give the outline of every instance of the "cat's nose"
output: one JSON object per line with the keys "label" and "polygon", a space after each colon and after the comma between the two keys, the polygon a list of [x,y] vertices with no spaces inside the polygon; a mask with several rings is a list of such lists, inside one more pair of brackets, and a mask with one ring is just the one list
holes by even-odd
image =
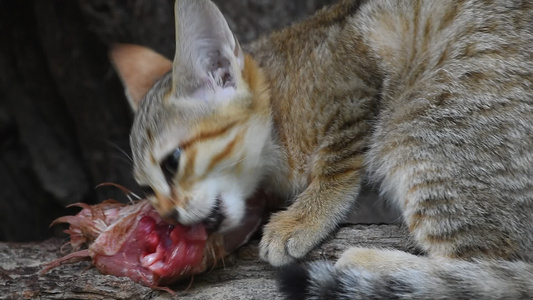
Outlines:
{"label": "cat's nose", "polygon": [[178,213],[176,209],[172,209],[172,210],[163,215],[161,215],[164,220],[169,223],[172,224],[176,225],[178,222]]}
{"label": "cat's nose", "polygon": [[153,202],[154,206],[162,218],[166,221],[172,223],[176,223],[178,219],[178,213],[176,209],[176,203],[170,198],[155,191],[155,195],[156,201]]}

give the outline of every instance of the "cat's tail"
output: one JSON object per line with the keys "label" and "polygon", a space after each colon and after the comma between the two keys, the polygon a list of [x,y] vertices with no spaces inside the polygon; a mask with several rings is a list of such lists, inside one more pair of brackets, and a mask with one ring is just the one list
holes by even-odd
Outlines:
{"label": "cat's tail", "polygon": [[283,268],[280,273],[279,282],[281,290],[287,299],[332,299],[465,299],[533,299],[533,264],[520,261],[481,261],[450,260],[434,260],[429,267],[415,268],[408,266],[386,269],[374,272],[368,269],[355,266],[336,268],[333,264],[324,261],[314,262],[303,265],[293,265]]}

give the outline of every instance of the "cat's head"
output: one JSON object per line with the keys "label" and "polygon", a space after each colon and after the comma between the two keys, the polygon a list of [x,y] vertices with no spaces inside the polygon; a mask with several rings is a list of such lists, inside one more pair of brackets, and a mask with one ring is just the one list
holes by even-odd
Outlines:
{"label": "cat's head", "polygon": [[239,225],[246,212],[245,202],[254,192],[264,172],[263,155],[270,142],[271,126],[268,90],[261,71],[253,60],[242,52],[238,42],[218,8],[208,0],[178,0],[175,6],[176,28],[176,52],[173,62],[147,48],[133,45],[116,45],[111,52],[111,57],[118,72],[125,85],[128,98],[136,114],[130,138],[134,165],[134,176],[138,183],[154,194],[148,197],[161,216],[186,224],[205,222],[216,230],[226,231]]}

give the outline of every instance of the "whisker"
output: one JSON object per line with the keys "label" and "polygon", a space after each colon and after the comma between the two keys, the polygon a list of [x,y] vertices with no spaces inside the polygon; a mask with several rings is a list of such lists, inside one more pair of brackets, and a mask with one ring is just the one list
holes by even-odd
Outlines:
{"label": "whisker", "polygon": [[133,196],[138,200],[141,200],[142,198],[128,189],[121,185],[110,182],[106,182],[104,183],[99,184],[94,188],[98,188],[104,186],[112,186],[118,188],[123,191],[126,196],[130,202],[132,204],[134,204],[136,202],[130,197]]}
{"label": "whisker", "polygon": [[215,268],[217,263],[216,260],[216,256],[214,246],[211,246],[210,249],[211,254],[213,258],[213,262],[214,262],[212,267],[211,268],[208,272],[208,273],[212,272]]}
{"label": "whisker", "polygon": [[140,200],[140,197],[132,192],[131,194],[126,194],[127,199],[128,199],[131,204],[135,204],[134,198],[133,200],[130,195],[134,195],[132,196],[136,197],[137,200]]}
{"label": "whisker", "polygon": [[133,166],[133,163],[128,159],[130,158],[126,158],[121,155],[113,154],[112,155],[111,153],[110,158],[116,159],[122,162],[127,164],[129,166]]}
{"label": "whisker", "polygon": [[66,253],[65,252],[64,248],[67,246],[71,245],[70,241],[69,241],[65,243],[60,247],[60,253],[62,254]]}
{"label": "whisker", "polygon": [[246,156],[242,158],[234,163],[233,163],[229,165],[225,166],[218,171],[221,171],[227,168],[234,166],[238,164],[246,159],[247,159],[248,156]]}
{"label": "whisker", "polygon": [[132,158],[128,153],[115,143],[113,142],[108,140],[107,143],[112,146],[127,157],[131,163],[133,163],[133,159]]}
{"label": "whisker", "polygon": [[191,277],[188,287],[186,288],[184,292],[186,292],[191,288],[194,281],[194,273]]}
{"label": "whisker", "polygon": [[221,259],[223,270],[225,270],[226,269],[224,257],[221,257]]}

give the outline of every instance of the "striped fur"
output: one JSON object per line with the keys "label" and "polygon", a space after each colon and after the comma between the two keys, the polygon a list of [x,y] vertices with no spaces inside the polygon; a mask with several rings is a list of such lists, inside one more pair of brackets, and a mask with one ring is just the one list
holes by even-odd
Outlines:
{"label": "striped fur", "polygon": [[[193,90],[206,81],[195,77],[202,59],[194,56],[191,63],[176,58],[172,72],[157,82],[141,103],[131,135],[136,177],[141,184],[149,184],[156,192],[153,202],[162,214],[177,209],[180,222],[199,222],[214,205],[215,198],[222,193],[225,207],[233,213],[227,228],[237,227],[244,212],[244,201],[257,187],[288,201],[287,209],[273,215],[265,227],[259,255],[274,266],[286,265],[303,257],[335,229],[352,206],[363,176],[381,185],[382,193],[401,209],[414,241],[429,255],[422,257],[396,251],[354,248],[345,253],[335,265],[325,262],[286,267],[279,284],[289,299],[471,299],[533,299],[533,88],[533,2],[524,0],[342,0],[305,21],[265,37],[246,47],[248,55],[241,66],[239,43],[218,28],[211,33],[225,45],[218,54],[232,56],[218,67],[231,74],[230,89],[220,86],[215,98]],[[177,0],[177,49],[184,49],[185,37],[196,36],[194,13],[215,18],[208,24],[226,24],[209,0]],[[160,167],[161,158],[177,146],[184,148],[178,172],[171,182],[165,180]],[[194,32],[183,37],[179,32]],[[194,11],[185,8],[198,5]]]}
{"label": "striped fur", "polygon": [[[378,105],[376,117],[370,120],[373,128],[357,139],[369,138],[364,156],[366,169],[372,181],[381,183],[381,192],[401,209],[414,240],[427,252],[429,258],[379,249],[350,249],[334,266],[326,262],[287,267],[281,273],[280,286],[289,299],[529,299],[533,297],[533,157],[533,3],[528,1],[423,1],[378,0],[374,1],[343,1],[306,22],[325,26],[307,34],[316,37],[330,31],[335,37],[333,50],[316,65],[328,67],[328,62],[342,55],[341,64],[332,63],[335,69],[324,69],[324,82],[337,90],[335,75],[348,73],[366,81],[366,87],[380,91],[372,100]],[[260,41],[256,49],[267,70],[278,61],[286,61],[270,54],[262,54],[261,49],[281,44],[275,39],[287,40],[300,29],[296,26]],[[346,19],[336,17],[338,11],[351,5],[359,7],[355,11],[348,9]],[[293,43],[308,45],[316,41],[299,40]],[[288,57],[290,46],[279,56]],[[333,24],[326,24],[325,19],[338,20]]]}
{"label": "striped fur", "polygon": [[[304,267],[300,266],[291,268],[282,272],[281,287],[286,293],[288,299],[340,299],[344,300],[367,299],[455,299],[459,300],[478,299],[530,299],[533,294],[533,285],[531,284],[533,273],[533,265],[520,261],[512,261],[498,260],[490,261],[482,260],[466,261],[462,260],[434,259],[412,256],[406,264],[379,272],[356,265],[341,268],[326,262],[316,262],[310,263]],[[380,255],[396,256],[395,252],[390,251],[380,251]]]}

